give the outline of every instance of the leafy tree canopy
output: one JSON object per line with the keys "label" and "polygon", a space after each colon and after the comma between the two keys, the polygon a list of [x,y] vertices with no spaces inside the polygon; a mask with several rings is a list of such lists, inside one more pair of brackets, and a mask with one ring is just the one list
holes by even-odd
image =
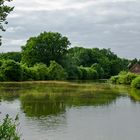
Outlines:
{"label": "leafy tree canopy", "polygon": [[9,60],[9,59],[13,60],[17,62],[20,62],[21,60],[21,53],[19,52],[8,52],[6,53],[0,53],[0,60]]}
{"label": "leafy tree canopy", "polygon": [[24,63],[28,65],[28,66],[32,66],[37,63],[43,63],[49,65],[51,60],[55,60],[56,62],[61,64],[61,61],[63,57],[64,57],[67,52],[67,50],[70,45],[70,43],[67,37],[63,37],[60,33],[49,32],[45,32],[36,37],[32,37],[27,41],[26,45],[22,47],[22,63]]}
{"label": "leafy tree canopy", "polygon": [[49,76],[51,80],[65,80],[67,78],[67,74],[61,65],[60,65],[54,61],[52,61],[51,60],[50,65],[48,69]]}
{"label": "leafy tree canopy", "polygon": [[21,65],[17,62],[16,62],[13,60],[7,60],[3,61],[3,62],[0,68],[0,74],[1,78],[4,78],[1,80],[8,81],[21,81],[22,79],[22,70]]}
{"label": "leafy tree canopy", "polygon": [[[101,76],[98,77],[102,77],[103,72],[104,74],[104,78],[107,78],[111,76],[111,75],[115,75],[119,73],[122,70],[126,70],[127,66],[129,62],[128,60],[117,57],[117,55],[112,52],[111,51],[110,49],[106,49],[92,48],[93,49],[78,47],[73,47],[75,48],[70,48],[68,52],[68,56],[71,58],[75,65],[79,66],[90,67],[94,64],[98,64],[102,67],[100,69],[99,71],[99,66],[97,70],[99,72]],[[97,65],[96,66],[97,69]]]}

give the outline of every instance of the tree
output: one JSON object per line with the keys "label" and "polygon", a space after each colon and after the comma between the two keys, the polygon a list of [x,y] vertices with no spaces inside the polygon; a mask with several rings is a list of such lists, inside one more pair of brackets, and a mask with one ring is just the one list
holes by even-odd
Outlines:
{"label": "tree", "polygon": [[52,61],[51,60],[50,65],[48,69],[49,79],[52,80],[65,80],[67,78],[67,74],[61,65],[60,65],[54,61]]}
{"label": "tree", "polygon": [[2,75],[3,79],[3,80],[8,81],[21,81],[22,79],[22,69],[19,63],[18,63],[13,60],[7,60],[5,61],[4,61],[1,67],[0,71],[0,75]]}
{"label": "tree", "polygon": [[103,69],[100,65],[101,64],[96,63],[92,65],[91,68],[95,70],[97,73],[98,71],[98,77],[99,79],[103,78],[104,74],[104,70]]}
{"label": "tree", "polygon": [[20,62],[21,60],[21,53],[19,52],[8,52],[6,53],[0,53],[0,60],[9,60],[9,59],[13,60],[17,62]]}
{"label": "tree", "polygon": [[81,79],[84,80],[94,80],[98,78],[98,74],[96,70],[91,67],[86,67],[80,66],[79,68],[81,72]]}
{"label": "tree", "polygon": [[[8,24],[8,22],[6,20],[7,17],[10,12],[14,10],[12,9],[15,7],[11,7],[6,5],[5,4],[6,1],[9,2],[13,0],[0,0],[0,29],[1,31],[5,31],[4,26],[3,28],[3,24]],[[1,45],[1,34],[0,36],[0,47]]]}
{"label": "tree", "polygon": [[36,77],[35,80],[48,80],[48,68],[45,64],[41,63],[37,63],[39,64],[35,64],[34,67],[30,68],[32,70],[36,73]]}
{"label": "tree", "polygon": [[73,47],[75,48],[70,48],[68,52],[68,55],[72,58],[76,65],[81,66],[81,65],[86,67],[90,67],[93,63],[97,63],[96,62],[93,52],[92,53],[91,49],[80,47]]}
{"label": "tree", "polygon": [[22,63],[24,63],[28,65],[28,66],[32,66],[37,63],[43,63],[47,65],[49,65],[51,60],[55,60],[57,63],[61,64],[61,62],[62,58],[66,55],[67,51],[67,49],[70,45],[70,43],[67,37],[63,37],[60,33],[49,32],[45,32],[36,37],[32,37],[27,41],[26,45],[22,47]]}

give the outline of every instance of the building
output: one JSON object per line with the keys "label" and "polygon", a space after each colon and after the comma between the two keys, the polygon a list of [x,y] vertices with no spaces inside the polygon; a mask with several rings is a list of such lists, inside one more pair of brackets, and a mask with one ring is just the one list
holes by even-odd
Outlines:
{"label": "building", "polygon": [[135,64],[129,69],[130,71],[131,72],[136,74],[140,74],[140,64],[137,63]]}

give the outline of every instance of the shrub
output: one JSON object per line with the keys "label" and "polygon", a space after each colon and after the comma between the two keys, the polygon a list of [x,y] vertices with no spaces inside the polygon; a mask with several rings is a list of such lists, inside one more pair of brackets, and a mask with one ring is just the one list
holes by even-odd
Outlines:
{"label": "shrub", "polygon": [[50,65],[48,69],[48,73],[50,81],[51,80],[65,80],[67,78],[67,74],[61,65],[60,65],[54,61],[50,61]]}
{"label": "shrub", "polygon": [[111,83],[121,84],[130,85],[133,79],[134,79],[138,76],[136,74],[128,72],[123,71],[121,72],[120,73],[120,74],[116,76],[112,76],[110,79]]}
{"label": "shrub", "polygon": [[101,65],[96,63],[92,65],[91,68],[95,70],[98,74],[98,78],[103,78],[104,74],[104,72],[103,68],[100,66]]}
{"label": "shrub", "polygon": [[36,71],[32,70],[32,68],[28,68],[27,66],[23,65],[22,66],[22,80],[25,81],[31,80],[35,80],[36,76],[37,77],[35,72]]}
{"label": "shrub", "polygon": [[118,74],[121,75],[125,75],[129,72],[125,71],[122,71]]}
{"label": "shrub", "polygon": [[81,74],[80,79],[83,80],[87,80],[87,71],[85,67],[81,66],[79,68]]}
{"label": "shrub", "polygon": [[98,79],[98,74],[96,70],[89,67],[90,68],[86,68],[87,72],[87,79],[89,80],[93,80]]}
{"label": "shrub", "polygon": [[118,82],[119,84],[123,84],[130,85],[133,79],[134,79],[138,76],[137,75],[129,72],[130,73],[124,74],[120,74],[119,77]]}
{"label": "shrub", "polygon": [[42,63],[37,63],[39,64],[35,64],[33,68],[32,66],[32,72],[33,70],[36,75],[35,79],[38,80],[47,80],[48,78],[48,70],[47,65],[46,65]]}
{"label": "shrub", "polygon": [[84,80],[93,80],[98,78],[98,74],[97,71],[90,67],[86,67],[80,66],[79,68],[81,72],[81,79]]}
{"label": "shrub", "polygon": [[21,65],[17,62],[16,62],[13,60],[7,60],[5,61],[4,61],[1,67],[0,71],[1,75],[5,81],[21,81],[22,79],[22,70]]}
{"label": "shrub", "polygon": [[137,77],[132,81],[131,86],[134,88],[140,89],[140,76]]}
{"label": "shrub", "polygon": [[5,119],[4,119],[2,124],[0,124],[0,140],[20,140],[20,137],[17,131],[17,127],[18,123],[17,120],[18,122],[18,115],[15,119],[15,122],[13,119],[8,116],[10,115],[6,115]]}
{"label": "shrub", "polygon": [[13,60],[17,62],[20,62],[21,60],[21,52],[8,52],[6,53],[0,53],[0,59],[3,60]]}
{"label": "shrub", "polygon": [[[122,71],[116,77],[114,75],[115,79],[114,80],[116,80],[116,82],[117,84],[125,84],[125,81],[126,81],[126,75],[127,75],[127,72],[126,71]],[[113,80],[113,79],[112,80]],[[114,82],[115,82],[115,81]]]}
{"label": "shrub", "polygon": [[68,75],[67,79],[72,80],[77,80],[81,79],[81,69],[80,71],[79,67],[72,65],[70,67],[66,69],[66,71]]}
{"label": "shrub", "polygon": [[126,76],[126,82],[125,83],[130,85],[132,82],[138,75],[137,75],[133,73],[128,72]]}
{"label": "shrub", "polygon": [[117,84],[118,82],[119,76],[113,76],[109,79],[109,83],[110,82],[113,84]]}

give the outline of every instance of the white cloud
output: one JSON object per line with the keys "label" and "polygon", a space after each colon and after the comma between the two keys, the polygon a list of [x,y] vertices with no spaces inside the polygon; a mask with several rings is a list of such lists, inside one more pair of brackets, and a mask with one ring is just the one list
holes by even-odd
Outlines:
{"label": "white cloud", "polygon": [[3,45],[5,45],[6,44],[10,46],[22,44],[22,46],[25,42],[25,40],[21,39],[12,39],[14,38],[8,39],[4,38],[3,41]]}
{"label": "white cloud", "polygon": [[[13,51],[12,47],[19,50],[21,45],[25,44],[25,40],[26,40],[31,36],[39,35],[38,34],[43,31],[55,31],[60,32],[64,35],[68,36],[70,40],[73,45],[77,45],[89,47],[94,47],[94,46],[103,48],[103,47],[107,48],[111,48],[116,53],[123,57],[127,57],[131,58],[136,57],[140,57],[138,52],[140,52],[140,19],[140,7],[139,9],[140,1],[138,0],[58,0],[24,0],[12,1],[11,4],[15,6],[14,12],[9,15],[9,24],[7,30],[7,32],[3,34],[3,37],[9,40],[3,43],[4,48],[8,48]],[[14,40],[12,42],[11,38]],[[13,46],[9,48],[8,46]]]}
{"label": "white cloud", "polygon": [[6,31],[10,33],[15,33],[16,31],[20,31],[24,30],[24,28],[20,26],[16,26],[18,27],[8,27]]}
{"label": "white cloud", "polygon": [[83,1],[83,0],[76,2],[78,1],[72,0],[74,1],[68,0],[50,0],[52,1],[48,0],[31,0],[27,2],[22,0],[17,0],[19,1],[15,1],[15,6],[16,10],[21,11],[40,11],[45,10],[43,11],[51,10],[49,11],[56,10],[72,9],[81,9],[95,3],[95,1],[87,0],[89,1]]}

